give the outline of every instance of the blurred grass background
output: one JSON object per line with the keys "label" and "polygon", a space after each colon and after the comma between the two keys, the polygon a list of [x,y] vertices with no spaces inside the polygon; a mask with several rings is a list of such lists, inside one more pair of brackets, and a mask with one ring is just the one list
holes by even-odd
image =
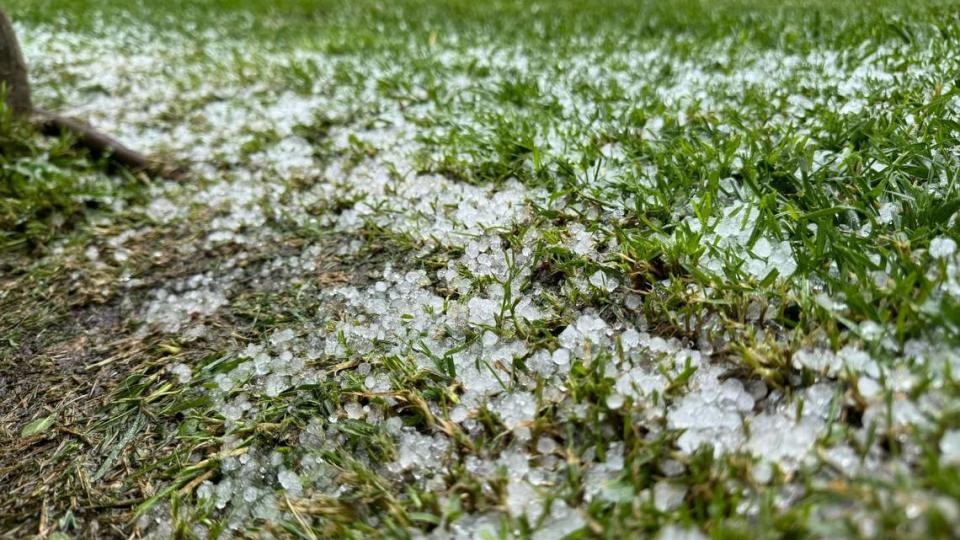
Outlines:
{"label": "blurred grass background", "polygon": [[556,40],[579,33],[601,33],[612,28],[626,29],[638,38],[656,38],[666,33],[687,33],[693,38],[711,39],[726,38],[741,40],[759,46],[790,50],[816,44],[837,46],[873,38],[921,39],[955,33],[960,12],[960,3],[948,0],[875,0],[853,1],[817,0],[609,0],[598,2],[583,0],[560,0],[529,2],[522,0],[404,0],[395,2],[324,0],[21,0],[7,8],[14,19],[30,23],[44,23],[77,29],[95,29],[98,22],[130,18],[129,24],[144,24],[191,32],[210,25],[245,38],[253,31],[278,41],[300,40],[322,31],[341,36],[346,50],[373,46],[394,39],[407,39],[413,35],[452,30],[467,36],[472,32],[498,32],[507,37]]}

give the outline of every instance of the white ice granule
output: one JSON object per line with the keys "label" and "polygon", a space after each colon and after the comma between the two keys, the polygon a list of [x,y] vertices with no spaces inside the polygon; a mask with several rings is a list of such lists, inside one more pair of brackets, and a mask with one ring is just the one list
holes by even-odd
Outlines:
{"label": "white ice granule", "polygon": [[583,528],[587,524],[585,520],[576,509],[569,507],[566,503],[561,500],[554,500],[551,504],[550,511],[544,524],[531,536],[531,540],[551,540],[563,538]]}
{"label": "white ice granule", "polygon": [[182,384],[188,383],[192,377],[192,371],[188,365],[181,363],[176,363],[168,368],[171,373],[176,376],[178,381]]}
{"label": "white ice granule", "polygon": [[[562,350],[569,351],[577,348],[581,341],[581,337],[575,325],[569,325],[562,331],[558,337],[559,341],[562,346]],[[569,354],[565,354],[560,357],[560,361],[569,360]],[[555,356],[555,361],[557,360]]]}
{"label": "white ice granule", "polygon": [[524,480],[517,478],[510,478],[507,488],[505,504],[507,509],[511,515],[518,517],[525,514],[530,521],[536,521],[542,514],[542,507],[541,498],[530,484]]}
{"label": "white ice granule", "polygon": [[941,453],[941,458],[945,463],[952,464],[960,464],[960,429],[952,429],[946,431],[940,439],[939,446]]}
{"label": "white ice granule", "polygon": [[395,470],[402,471],[406,470],[423,471],[437,470],[444,466],[443,456],[448,450],[450,446],[449,440],[441,435],[429,436],[406,430],[401,433],[398,445],[398,453],[397,460],[393,465]]}
{"label": "white ice granule", "polygon": [[493,405],[492,409],[500,418],[509,430],[515,430],[523,425],[532,421],[537,411],[537,404],[535,396],[528,392],[519,392],[504,396],[501,400]]}
{"label": "white ice granule", "polygon": [[571,357],[571,353],[569,349],[563,348],[557,348],[552,354],[552,361],[559,366],[567,366],[570,362]]}
{"label": "white ice granule", "polygon": [[277,475],[278,481],[283,489],[285,490],[290,497],[299,497],[303,495],[302,485],[299,476],[295,473],[287,469],[281,469]]}
{"label": "white ice granule", "polygon": [[881,204],[878,210],[878,217],[877,221],[881,224],[891,224],[897,216],[900,210],[900,206],[896,203],[889,202]]}
{"label": "white ice granule", "polygon": [[596,254],[596,240],[594,236],[586,230],[584,226],[576,222],[568,228],[570,235],[570,240],[568,246],[571,251],[578,255],[588,257]]}
{"label": "white ice granule", "polygon": [[269,397],[276,397],[280,395],[287,386],[286,382],[282,376],[276,374],[272,374],[267,377],[264,386],[264,393]]}
{"label": "white ice granule", "polygon": [[279,330],[274,332],[270,338],[270,342],[272,346],[277,346],[290,341],[296,336],[293,330],[288,328],[289,329]]}
{"label": "white ice granule", "polygon": [[619,285],[618,280],[600,269],[590,276],[589,281],[590,284],[600,290],[606,292],[613,292]]}
{"label": "white ice granule", "polygon": [[450,413],[450,420],[454,422],[459,423],[465,421],[468,417],[469,412],[467,408],[462,406],[456,406]]}
{"label": "white ice granule", "polygon": [[861,396],[869,400],[877,397],[883,389],[881,385],[876,381],[874,379],[864,375],[859,377],[857,381],[857,389]]}
{"label": "white ice granule", "polygon": [[221,285],[214,282],[212,278],[201,274],[190,278],[181,283],[183,291],[170,290],[162,288],[153,292],[154,299],[149,302],[142,317],[148,324],[168,333],[177,332],[191,325],[197,321],[213,315],[228,302]]}
{"label": "white ice granule", "polygon": [[537,441],[536,450],[541,454],[549,454],[554,452],[558,447],[557,443],[553,438],[544,435],[540,437]]}
{"label": "white ice granule", "polygon": [[148,205],[145,209],[146,215],[152,220],[161,224],[170,222],[183,214],[184,208],[179,206],[166,197],[155,197]]}
{"label": "white ice granule", "polygon": [[931,240],[929,247],[929,252],[932,257],[937,258],[947,258],[955,253],[957,246],[956,242],[951,238],[943,236],[939,236]]}
{"label": "white ice granule", "polygon": [[624,395],[617,393],[612,393],[606,397],[605,403],[609,409],[614,410],[618,409],[623,406],[624,402]]}
{"label": "white ice granule", "polygon": [[253,156],[253,158],[270,164],[281,177],[288,178],[295,175],[304,175],[310,173],[315,164],[312,158],[314,148],[306,141],[299,137],[286,137],[265,151]]}
{"label": "white ice granule", "polygon": [[822,423],[804,417],[799,421],[791,417],[780,415],[762,414],[751,419],[751,437],[745,448],[763,460],[778,464],[782,469],[793,470],[810,451],[817,439]]}
{"label": "white ice granule", "polygon": [[491,325],[495,324],[495,318],[500,313],[501,305],[493,300],[477,297],[473,297],[468,301],[467,306],[470,316],[469,321],[474,324],[478,324]]}
{"label": "white ice granule", "polygon": [[363,408],[359,403],[355,402],[349,402],[344,405],[344,410],[346,414],[348,419],[355,420],[361,419],[365,415]]}
{"label": "white ice granule", "polygon": [[[700,259],[700,264],[712,273],[722,274],[726,260],[742,261],[740,268],[748,274],[758,279],[763,279],[775,270],[781,279],[790,277],[794,274],[798,266],[793,250],[788,241],[782,240],[778,241],[761,235],[748,250],[750,242],[756,228],[760,213],[756,205],[746,202],[738,202],[723,209],[721,215],[712,221],[712,227],[703,233],[702,242],[711,247],[705,251]],[[695,231],[702,227],[699,221],[691,219],[687,221]]]}
{"label": "white ice granule", "polygon": [[474,540],[500,537],[499,531],[500,531],[499,517],[480,514],[464,514],[457,518],[450,526],[450,530],[451,538],[455,540]]}
{"label": "white ice granule", "polygon": [[624,350],[628,351],[637,347],[641,344],[643,337],[638,331],[630,327],[621,334],[621,344]]}
{"label": "white ice granule", "polygon": [[580,316],[575,323],[576,329],[581,337],[596,344],[599,344],[608,326],[604,320],[594,315],[586,314]]}
{"label": "white ice granule", "polygon": [[672,524],[664,527],[659,531],[656,537],[657,540],[707,540],[707,536],[703,534],[700,530],[694,527],[684,527]]}
{"label": "white ice granule", "polygon": [[676,402],[667,412],[667,423],[669,428],[685,430],[676,443],[684,453],[692,453],[705,444],[712,444],[716,453],[736,449],[744,442],[743,415],[752,410],[754,403],[753,397],[746,391],[742,383],[734,378],[720,382],[720,371],[714,368],[702,368],[695,373],[691,380],[691,391]]}
{"label": "white ice granule", "polygon": [[687,488],[680,484],[665,480],[661,480],[654,485],[653,492],[653,501],[656,508],[662,512],[669,512],[679,507],[682,503],[687,492]]}
{"label": "white ice granule", "polygon": [[214,377],[214,380],[217,385],[218,389],[222,392],[229,392],[234,387],[235,383],[230,377],[225,374],[219,374]]}

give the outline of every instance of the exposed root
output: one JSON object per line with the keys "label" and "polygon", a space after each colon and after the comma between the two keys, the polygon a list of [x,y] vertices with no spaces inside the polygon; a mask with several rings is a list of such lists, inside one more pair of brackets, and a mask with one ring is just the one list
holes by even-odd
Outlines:
{"label": "exposed root", "polygon": [[45,135],[58,136],[64,133],[68,133],[75,137],[77,145],[87,149],[96,157],[105,156],[115,163],[135,172],[145,172],[149,174],[172,179],[179,179],[182,175],[182,171],[173,168],[157,160],[152,159],[136,151],[129,148],[119,141],[97,130],[88,124],[80,120],[63,116],[40,109],[34,108],[32,122]]}
{"label": "exposed root", "polygon": [[97,130],[85,122],[39,109],[33,106],[31,99],[31,91],[27,75],[27,68],[14,30],[7,16],[0,9],[0,84],[7,106],[15,116],[29,118],[43,134],[57,136],[66,132],[76,137],[77,145],[86,148],[95,156],[105,156],[113,162],[136,172],[145,172],[152,175],[173,179],[179,179],[183,172],[159,161],[151,159],[127,147],[115,139]]}

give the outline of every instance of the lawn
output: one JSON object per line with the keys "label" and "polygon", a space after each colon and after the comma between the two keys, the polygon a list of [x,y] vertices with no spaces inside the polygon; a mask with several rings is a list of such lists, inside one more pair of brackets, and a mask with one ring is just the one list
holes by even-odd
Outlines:
{"label": "lawn", "polygon": [[582,0],[526,1],[142,0],[22,0],[7,10],[21,39],[38,105],[84,119],[128,144],[187,171],[176,181],[116,169],[76,148],[69,137],[44,138],[0,109],[0,485],[0,538],[272,538],[952,538],[960,528],[960,258],[960,5],[946,1]]}

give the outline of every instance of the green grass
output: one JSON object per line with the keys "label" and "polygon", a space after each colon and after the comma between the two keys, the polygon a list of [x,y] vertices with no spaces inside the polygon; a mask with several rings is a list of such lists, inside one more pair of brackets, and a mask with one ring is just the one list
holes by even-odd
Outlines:
{"label": "green grass", "polygon": [[0,252],[36,249],[75,230],[76,226],[94,219],[98,213],[109,212],[112,206],[141,201],[142,182],[131,175],[111,177],[104,174],[105,165],[91,161],[81,152],[73,149],[70,138],[45,140],[37,136],[25,122],[14,118],[5,107],[0,106],[0,154],[2,161],[0,176]]}
{"label": "green grass", "polygon": [[[269,124],[243,130],[236,163],[223,158],[193,184],[170,189],[129,174],[111,175],[61,140],[46,140],[0,113],[0,269],[1,376],[26,382],[0,399],[0,479],[13,486],[0,502],[0,534],[130,535],[154,527],[174,537],[408,537],[473,516],[495,516],[505,531],[526,539],[542,524],[535,519],[502,513],[510,494],[510,466],[479,474],[469,463],[522,449],[532,452],[541,435],[555,439],[562,470],[543,491],[543,502],[579,508],[586,524],[570,538],[650,536],[669,525],[694,526],[713,538],[951,537],[958,524],[960,468],[942,457],[941,438],[960,424],[953,362],[960,336],[956,259],[929,254],[933,239],[957,239],[958,183],[960,7],[949,1],[787,2],[762,1],[344,2],[331,0],[122,2],[28,0],[8,9],[17,23],[106,39],[118,24],[190,35],[190,50],[179,60],[198,70],[176,83],[184,96],[156,122],[161,128],[185,124],[217,134],[196,111],[234,96],[190,91],[210,82],[255,87],[253,106],[270,106],[282,93],[329,98],[329,108],[293,128],[322,164],[340,163],[341,177],[265,172],[259,181],[283,188],[282,197],[257,199],[265,221],[240,233],[271,232],[253,244],[205,242],[211,220],[231,213],[203,198],[224,176],[255,166],[286,136]],[[698,369],[687,359],[650,353],[643,359],[666,379],[664,390],[611,407],[621,363],[631,361],[620,342],[573,359],[568,372],[552,382],[536,379],[534,350],[553,351],[584,309],[613,324],[644,325],[652,335],[710,349],[726,378],[765,383],[800,422],[813,383],[832,385],[831,415],[813,450],[821,457],[761,480],[760,462],[745,452],[679,451],[682,430],[667,429],[664,412],[687,396]],[[416,126],[412,174],[385,163],[388,196],[415,174],[433,174],[492,194],[520,187],[530,195],[528,219],[489,231],[513,256],[503,277],[473,272],[462,259],[467,249],[422,236],[419,226],[449,209],[431,208],[409,229],[397,209],[349,186],[350,174],[391,154],[372,133],[392,122]],[[370,288],[387,262],[399,273],[422,269],[444,313],[499,286],[507,290],[493,323],[360,340],[343,330],[382,317],[329,292],[342,285]],[[526,442],[506,426],[491,405],[477,408],[470,430],[449,419],[465,396],[457,354],[483,343],[487,332],[525,347],[523,355],[476,361],[507,390],[529,391],[540,401]],[[202,337],[167,334],[137,321],[152,292],[203,272],[231,285],[229,304],[201,322]],[[306,358],[304,370],[324,374],[316,382],[285,379],[279,393],[268,392],[245,349],[291,327],[303,345],[334,335],[341,350]],[[436,475],[393,474],[380,466],[398,460],[402,444],[387,423],[351,418],[347,404],[364,405],[418,433],[448,442],[447,468]],[[820,369],[799,363],[803,350],[861,350],[877,362],[882,397],[872,402],[861,385],[865,368]],[[266,519],[240,503],[217,509],[204,489],[250,473],[281,512]],[[837,73],[818,73],[801,62],[779,85],[766,87],[767,71],[746,82],[726,80],[771,56],[809,59],[834,50]],[[613,497],[588,499],[588,479],[614,445],[623,445],[625,466],[613,475]],[[743,245],[725,246],[715,233],[726,210],[742,203],[757,224]],[[856,68],[879,57],[892,79],[862,82],[863,107],[851,107],[842,86]],[[797,265],[791,275],[752,268],[748,253],[784,241]],[[75,81],[59,78],[63,66],[44,61],[33,76],[51,85],[40,97],[65,106]],[[278,467],[303,468],[317,484],[302,497],[289,496],[271,480]],[[838,470],[822,456],[842,445],[876,467],[867,475]],[[669,480],[687,488],[681,505],[660,510],[649,494],[673,466]],[[85,257],[85,248],[136,230],[123,259]],[[170,223],[154,223],[143,208],[162,194],[189,208]],[[307,271],[276,264],[317,245],[323,267]],[[336,229],[337,220],[368,202],[374,206],[349,235]],[[533,296],[551,315],[531,322],[517,314],[524,296]],[[236,49],[255,44],[251,57],[209,55],[204,47],[221,41]],[[586,255],[572,246],[575,225],[594,235],[598,251]],[[609,292],[582,284],[600,270],[624,286]],[[918,405],[921,419],[895,422],[896,403]],[[678,106],[668,96],[685,83],[703,94]],[[245,455],[272,465],[263,473],[237,472]],[[240,420],[228,418],[224,406],[246,401],[255,404]],[[448,267],[467,283],[460,289],[433,277]],[[388,390],[371,390],[361,368],[388,380]],[[486,59],[500,53],[524,59],[506,68]],[[183,363],[193,371],[182,384],[166,368]],[[402,315],[411,328],[421,316],[438,316],[431,308]],[[309,60],[275,61],[296,50],[319,55]],[[650,71],[629,64],[650,52]],[[239,379],[231,388],[220,388],[228,374]],[[549,399],[559,384],[566,401]]]}
{"label": "green grass", "polygon": [[[598,3],[571,0],[531,3],[497,0],[487,2],[407,0],[400,2],[321,0],[281,0],[277,2],[246,2],[238,0],[143,2],[134,7],[119,0],[27,0],[9,8],[12,15],[27,22],[56,24],[75,29],[91,26],[96,20],[135,20],[183,31],[188,24],[215,28],[248,37],[250,31],[278,39],[280,45],[315,38],[320,29],[333,52],[355,51],[443,31],[498,33],[508,40],[514,38],[563,42],[564,36],[616,29],[636,37],[656,39],[665,34],[682,33],[698,39],[708,40],[730,37],[764,46],[790,50],[818,44],[834,46],[870,39],[902,39],[908,41],[955,32],[950,21],[956,14],[956,5],[948,0],[905,1],[897,0],[873,0],[855,3],[840,3],[823,0],[777,2],[765,0],[683,0],[676,2],[614,0]],[[380,31],[403,26],[403,34]],[[68,22],[56,16],[60,13],[72,13]]]}

